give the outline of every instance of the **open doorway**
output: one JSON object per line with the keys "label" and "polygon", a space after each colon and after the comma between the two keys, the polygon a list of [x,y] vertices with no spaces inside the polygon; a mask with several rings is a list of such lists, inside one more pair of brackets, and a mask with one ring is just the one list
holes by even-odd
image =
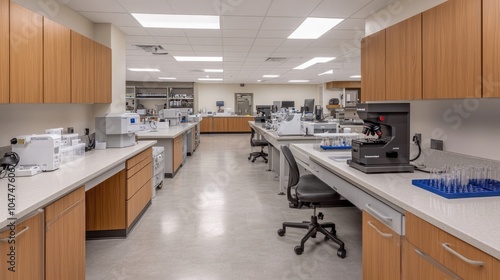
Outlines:
{"label": "open doorway", "polygon": [[253,101],[253,93],[235,93],[235,113],[238,115],[252,115]]}

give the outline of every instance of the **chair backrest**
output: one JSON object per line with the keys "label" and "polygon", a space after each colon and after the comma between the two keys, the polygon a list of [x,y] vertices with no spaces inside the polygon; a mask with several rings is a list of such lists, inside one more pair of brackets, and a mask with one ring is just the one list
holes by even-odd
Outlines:
{"label": "chair backrest", "polygon": [[255,145],[253,141],[254,139],[255,134],[255,130],[251,127],[249,128],[251,128],[251,132],[250,143],[252,147],[255,147]]}
{"label": "chair backrest", "polygon": [[282,152],[285,157],[286,161],[288,162],[289,168],[288,186],[287,189],[287,197],[290,202],[295,203],[298,201],[291,193],[291,189],[299,182],[300,177],[300,173],[297,164],[293,155],[289,147],[287,146],[281,146],[281,148]]}

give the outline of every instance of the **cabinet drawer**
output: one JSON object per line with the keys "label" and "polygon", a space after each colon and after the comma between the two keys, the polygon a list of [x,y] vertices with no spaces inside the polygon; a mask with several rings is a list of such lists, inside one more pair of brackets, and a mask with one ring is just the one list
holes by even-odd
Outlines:
{"label": "cabinet drawer", "polygon": [[496,279],[500,273],[500,262],[491,256],[421,219],[410,213],[406,213],[406,239],[418,248],[462,278],[465,279]]}
{"label": "cabinet drawer", "polygon": [[417,248],[406,240],[404,240],[402,250],[402,280],[414,280],[431,279],[448,280],[457,279],[454,274],[449,272],[449,270],[445,268],[439,263],[422,252]]}
{"label": "cabinet drawer", "polygon": [[151,200],[152,196],[152,189],[151,180],[149,180],[138,192],[127,201],[127,227],[130,226],[135,219],[144,208],[149,201]]}
{"label": "cabinet drawer", "polygon": [[67,211],[71,208],[76,206],[77,203],[85,199],[85,187],[81,187],[55,202],[45,208],[45,215],[46,225],[50,224],[61,216]]}
{"label": "cabinet drawer", "polygon": [[148,148],[148,149],[140,153],[132,158],[127,160],[126,163],[126,169],[129,170],[140,162],[144,160],[149,156],[150,158],[152,155],[152,148]]}
{"label": "cabinet drawer", "polygon": [[152,155],[150,155],[146,157],[141,161],[139,162],[134,166],[127,170],[127,178],[129,178],[133,176],[147,165],[151,163],[152,163]]}
{"label": "cabinet drawer", "polygon": [[134,194],[144,186],[147,182],[151,180],[152,176],[152,164],[150,161],[147,165],[127,180],[127,200],[131,198]]}
{"label": "cabinet drawer", "polygon": [[384,203],[376,198],[365,192],[360,190],[357,195],[357,202],[361,210],[366,211],[393,230],[399,234],[404,236],[403,223],[403,214]]}

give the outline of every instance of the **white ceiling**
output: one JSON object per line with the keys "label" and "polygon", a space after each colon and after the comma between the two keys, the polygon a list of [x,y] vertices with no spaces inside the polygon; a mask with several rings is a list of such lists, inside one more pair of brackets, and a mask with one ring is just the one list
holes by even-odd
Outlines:
{"label": "white ceiling", "polygon": [[[190,0],[65,0],[66,5],[79,12],[92,21],[98,23],[111,23],[121,29],[126,35],[127,47],[127,67],[142,68],[158,67],[162,72],[148,73],[127,71],[127,80],[142,81],[158,81],[157,77],[174,77],[181,82],[199,82],[197,78],[204,78],[208,74],[212,78],[224,78],[223,83],[256,83],[260,79],[265,84],[283,84],[293,79],[310,80],[309,84],[318,84],[330,81],[345,80],[359,80],[348,77],[360,74],[360,40],[364,36],[365,18],[388,4],[391,0]],[[221,30],[162,29],[143,28],[129,13],[156,13],[206,15],[220,15]],[[327,17],[346,18],[343,22],[316,40],[291,40],[286,38],[303,22],[306,17]],[[223,62],[178,62],[171,56],[223,56]],[[333,56],[337,58],[329,63],[317,64],[304,70],[292,70],[297,66],[316,56]],[[135,46],[139,44],[160,44],[169,54],[160,56],[151,54]],[[287,59],[280,62],[265,62],[268,57],[283,57]],[[223,73],[204,73],[199,70],[206,69],[224,69]],[[277,78],[262,78],[267,74],[281,75]],[[317,75],[329,70],[334,70],[332,75]]]}

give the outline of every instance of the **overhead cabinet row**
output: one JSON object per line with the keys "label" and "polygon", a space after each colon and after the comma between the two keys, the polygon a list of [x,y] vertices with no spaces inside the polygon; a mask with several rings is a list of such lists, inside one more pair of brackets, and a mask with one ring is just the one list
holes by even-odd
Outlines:
{"label": "overhead cabinet row", "polygon": [[496,0],[449,0],[444,3],[406,20],[362,39],[361,62],[363,101],[465,98],[500,97],[500,87],[490,86],[500,79],[500,37],[495,35],[500,25],[500,3]]}
{"label": "overhead cabinet row", "polygon": [[49,19],[35,13],[9,0],[0,0],[0,56],[0,103],[111,103],[111,49]]}

